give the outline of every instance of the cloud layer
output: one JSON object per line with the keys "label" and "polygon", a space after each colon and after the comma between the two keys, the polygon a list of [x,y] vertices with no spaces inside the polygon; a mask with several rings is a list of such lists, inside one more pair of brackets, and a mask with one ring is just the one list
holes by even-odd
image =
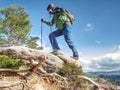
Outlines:
{"label": "cloud layer", "polygon": [[119,48],[120,46],[119,46],[117,51],[109,54],[104,55],[104,56],[95,57],[91,59],[83,58],[79,60],[79,63],[81,63],[83,67],[83,69],[85,72],[94,71],[109,71],[120,70],[120,49]]}

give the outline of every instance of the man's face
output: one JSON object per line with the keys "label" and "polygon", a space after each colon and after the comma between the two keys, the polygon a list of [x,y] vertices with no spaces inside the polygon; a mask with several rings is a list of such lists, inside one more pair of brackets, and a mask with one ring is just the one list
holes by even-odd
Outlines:
{"label": "man's face", "polygon": [[52,13],[53,9],[52,11],[52,7],[49,7],[48,12],[51,13]]}

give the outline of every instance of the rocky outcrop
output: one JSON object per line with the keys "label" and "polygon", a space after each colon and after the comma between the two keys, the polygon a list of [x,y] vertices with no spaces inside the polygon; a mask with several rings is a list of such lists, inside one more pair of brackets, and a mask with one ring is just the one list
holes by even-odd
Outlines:
{"label": "rocky outcrop", "polygon": [[31,49],[26,47],[16,46],[12,46],[14,47],[4,47],[0,48],[0,55],[5,55],[13,58],[17,60],[23,60],[25,63],[25,65],[21,67],[17,70],[7,69],[0,69],[0,90],[8,90],[6,89],[15,90],[60,90],[66,87],[67,89],[67,83],[66,79],[55,73],[59,70],[57,69],[61,68],[65,63],[76,63],[76,61],[68,56],[64,53],[61,51],[56,51],[49,53],[46,52],[42,50]]}
{"label": "rocky outcrop", "polygon": [[[17,60],[23,60],[25,63],[25,65],[21,67],[17,70],[5,69],[0,69],[0,90],[80,90],[82,89],[78,88],[83,84],[76,85],[78,86],[71,88],[68,87],[68,82],[66,77],[61,76],[58,74],[57,73],[59,69],[59,68],[63,67],[64,64],[69,63],[73,63],[78,65],[75,60],[70,57],[61,51],[56,51],[49,53],[46,52],[42,50],[38,50],[32,49],[25,47],[18,46],[15,46],[11,47],[4,47],[0,48],[0,55],[5,55],[13,58]],[[110,86],[105,86],[100,84],[101,82],[98,83],[91,79],[85,76],[79,76],[80,79],[83,79],[88,83],[83,85],[86,85],[86,88],[82,90],[116,90],[115,86],[111,89]],[[81,68],[80,64],[79,67]]]}
{"label": "rocky outcrop", "polygon": [[56,51],[49,53],[46,52],[42,50],[31,49],[26,47],[16,46],[12,46],[14,47],[4,47],[0,48],[0,55],[6,55],[13,58],[18,59],[26,60],[28,61],[33,65],[39,64],[38,63],[40,59],[38,59],[42,56],[45,56],[45,60],[42,64],[42,65],[39,69],[43,71],[44,72],[50,73],[55,72],[59,69],[57,68],[61,68],[64,63],[73,63],[77,62],[73,59],[69,57],[64,53],[61,51]]}

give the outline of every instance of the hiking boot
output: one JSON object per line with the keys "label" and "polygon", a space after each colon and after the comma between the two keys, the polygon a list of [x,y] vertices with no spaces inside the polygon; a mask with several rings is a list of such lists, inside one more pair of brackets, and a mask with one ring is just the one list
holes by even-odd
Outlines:
{"label": "hiking boot", "polygon": [[78,57],[72,57],[73,59],[78,60],[80,58]]}
{"label": "hiking boot", "polygon": [[55,55],[56,55],[60,54],[61,50],[53,50],[51,53]]}
{"label": "hiking boot", "polygon": [[80,59],[79,58],[78,56],[72,56],[74,57],[70,57],[76,60]]}

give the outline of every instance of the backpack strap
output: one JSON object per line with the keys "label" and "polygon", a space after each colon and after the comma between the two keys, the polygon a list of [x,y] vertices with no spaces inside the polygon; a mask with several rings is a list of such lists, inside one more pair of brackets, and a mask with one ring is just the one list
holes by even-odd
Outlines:
{"label": "backpack strap", "polygon": [[72,25],[75,20],[74,17],[69,11],[65,9],[66,14],[71,23]]}

